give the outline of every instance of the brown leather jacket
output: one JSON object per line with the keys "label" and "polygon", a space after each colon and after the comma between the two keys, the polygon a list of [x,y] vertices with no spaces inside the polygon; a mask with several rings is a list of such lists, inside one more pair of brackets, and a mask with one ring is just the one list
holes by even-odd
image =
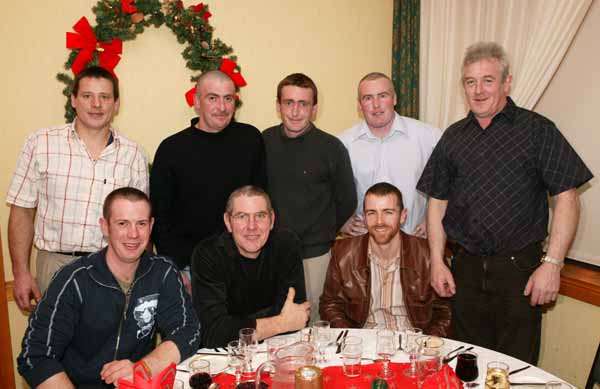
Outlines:
{"label": "brown leather jacket", "polygon": [[[362,328],[368,318],[371,292],[370,269],[368,257],[368,234],[361,236],[338,240],[334,244],[319,309],[321,318],[330,322],[332,327]],[[410,322],[414,327],[421,328],[425,333],[444,337],[448,337],[451,318],[451,312],[449,301],[438,296],[430,285],[430,261],[428,244],[426,240],[405,234],[400,231],[402,241],[401,246],[401,282],[404,301]]]}

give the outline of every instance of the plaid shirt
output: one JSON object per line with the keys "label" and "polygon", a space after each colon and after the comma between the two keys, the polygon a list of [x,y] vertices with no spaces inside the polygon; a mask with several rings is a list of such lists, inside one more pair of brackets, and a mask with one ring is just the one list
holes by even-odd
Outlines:
{"label": "plaid shirt", "polygon": [[34,245],[39,249],[55,252],[96,251],[108,244],[102,235],[98,220],[101,216],[104,199],[113,190],[120,187],[131,186],[148,193],[148,168],[147,157],[139,145],[111,129],[113,140],[102,152],[97,161],[92,160],[85,145],[76,132],[74,122],[61,126],[38,130],[29,137],[18,159],[17,166],[7,196],[7,203],[25,208],[36,208]]}

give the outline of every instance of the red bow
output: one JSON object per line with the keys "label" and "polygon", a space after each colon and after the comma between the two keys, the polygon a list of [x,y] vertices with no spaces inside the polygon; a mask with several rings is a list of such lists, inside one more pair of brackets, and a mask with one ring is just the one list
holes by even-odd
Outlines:
{"label": "red bow", "polygon": [[221,71],[229,76],[237,87],[242,87],[247,85],[247,84],[241,73],[235,71],[237,64],[233,61],[226,58],[223,58],[221,63],[220,70]]}
{"label": "red bow", "polygon": [[132,382],[123,378],[119,378],[118,383],[118,387],[124,389],[164,389],[173,388],[173,386],[176,374],[176,367],[175,363],[172,363],[161,372],[153,377],[152,377],[146,366],[142,361],[138,361],[134,366],[133,378]]}
{"label": "red bow", "polygon": [[98,56],[99,60],[99,65],[112,73],[116,77],[114,73],[114,69],[121,59],[119,55],[122,53],[122,41],[119,39],[112,39],[110,43],[98,42],[94,33],[87,19],[83,16],[72,28],[78,33],[67,32],[66,39],[66,47],[70,49],[81,49],[71,67],[75,75],[79,74],[86,66],[89,61],[93,58],[94,52],[100,48]]}
{"label": "red bow", "polygon": [[[209,19],[212,15],[208,10],[203,13],[202,13],[201,17],[207,24],[209,23]],[[200,3],[194,6],[193,7],[193,11],[197,13],[202,11],[205,7],[206,6],[202,3]]]}
{"label": "red bow", "polygon": [[138,11],[137,9],[138,8],[131,4],[132,3],[136,0],[121,0],[121,4],[122,10],[124,13],[129,14],[134,13]]}
{"label": "red bow", "polygon": [[[235,86],[240,87],[246,86],[247,84],[244,78],[239,72],[235,72],[235,68],[237,65],[235,62],[223,57],[221,65],[219,70],[224,73],[228,75],[232,80]],[[196,93],[196,86],[195,86],[189,90],[185,93],[185,97],[188,105],[191,107],[194,103],[194,97]],[[240,96],[235,95],[234,99],[238,100]]]}

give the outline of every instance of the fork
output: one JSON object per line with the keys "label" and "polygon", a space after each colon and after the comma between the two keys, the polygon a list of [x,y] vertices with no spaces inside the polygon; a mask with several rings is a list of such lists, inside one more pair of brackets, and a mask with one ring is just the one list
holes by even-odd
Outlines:
{"label": "fork", "polygon": [[345,343],[346,336],[348,335],[349,330],[345,329],[347,330],[342,331],[338,337],[338,338],[336,341],[337,345],[336,354],[338,354],[341,352],[343,344]]}

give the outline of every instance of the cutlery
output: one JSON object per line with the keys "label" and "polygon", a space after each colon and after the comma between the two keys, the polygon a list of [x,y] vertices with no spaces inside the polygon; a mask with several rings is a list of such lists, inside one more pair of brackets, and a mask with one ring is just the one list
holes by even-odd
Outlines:
{"label": "cutlery", "polygon": [[346,337],[348,334],[349,330],[346,330],[342,332],[341,338],[336,341],[337,343],[336,355],[337,353],[338,355],[341,351],[342,347],[345,342]]}
{"label": "cutlery", "polygon": [[[458,355],[458,353],[457,353],[451,357],[445,357],[443,360],[443,364],[446,364],[450,362],[455,359]],[[469,351],[473,349],[475,347],[473,346],[470,347],[464,350],[465,351]]]}
{"label": "cutlery", "polygon": [[546,386],[546,383],[534,382],[510,382],[510,386]]}
{"label": "cutlery", "polygon": [[398,350],[402,350],[402,336],[401,332],[398,336],[399,342]]}
{"label": "cutlery", "polygon": [[525,370],[531,367],[532,366],[528,365],[526,366],[509,372],[508,375],[511,375]]}

